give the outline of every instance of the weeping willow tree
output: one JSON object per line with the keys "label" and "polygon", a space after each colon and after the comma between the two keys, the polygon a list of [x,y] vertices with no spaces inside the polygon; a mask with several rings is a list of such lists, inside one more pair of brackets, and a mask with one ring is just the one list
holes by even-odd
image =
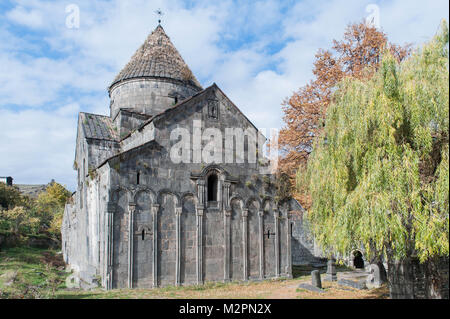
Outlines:
{"label": "weeping willow tree", "polygon": [[353,249],[363,245],[369,258],[382,255],[399,260],[409,256],[418,256],[421,262],[437,256],[448,256],[449,252],[449,73],[448,46],[448,24],[443,22],[440,30],[434,38],[406,60],[400,63],[387,51],[374,76],[369,80],[344,80],[340,85],[328,110],[324,131],[315,144],[306,172],[299,171],[296,182],[299,187],[307,186],[312,197],[312,206],[308,215],[317,241],[324,251],[335,252],[346,255]]}

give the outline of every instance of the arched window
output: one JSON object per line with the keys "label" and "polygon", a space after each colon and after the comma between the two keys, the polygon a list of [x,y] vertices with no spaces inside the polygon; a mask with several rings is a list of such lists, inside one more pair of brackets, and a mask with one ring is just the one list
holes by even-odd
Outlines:
{"label": "arched window", "polygon": [[140,183],[140,173],[138,170],[136,177],[136,184],[139,185]]}
{"label": "arched window", "polygon": [[207,188],[208,194],[207,198],[208,202],[213,201],[217,201],[218,181],[217,175],[213,174],[212,174],[208,177],[207,182]]}

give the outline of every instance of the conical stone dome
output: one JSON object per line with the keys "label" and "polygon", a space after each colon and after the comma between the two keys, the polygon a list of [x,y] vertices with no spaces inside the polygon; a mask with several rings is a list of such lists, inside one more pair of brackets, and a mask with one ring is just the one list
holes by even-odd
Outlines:
{"label": "conical stone dome", "polygon": [[190,85],[195,86],[201,89],[201,86],[165,32],[161,25],[158,25],[156,29],[150,34],[142,46],[138,49],[129,62],[116,77],[110,87],[117,83],[128,79],[144,77],[167,78],[177,80]]}
{"label": "conical stone dome", "polygon": [[110,106],[112,119],[115,120],[121,110],[125,109],[132,112],[153,116],[163,111],[174,104],[195,94],[202,89],[200,84],[177,50],[172,43],[162,27],[159,24],[154,31],[149,35],[142,46],[138,49],[129,62],[116,77],[110,86],[109,91],[111,102]]}

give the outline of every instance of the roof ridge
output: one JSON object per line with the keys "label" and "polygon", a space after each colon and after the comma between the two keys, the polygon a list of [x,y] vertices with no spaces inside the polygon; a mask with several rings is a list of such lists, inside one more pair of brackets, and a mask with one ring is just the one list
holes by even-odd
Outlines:
{"label": "roof ridge", "polygon": [[87,112],[78,112],[81,114],[86,114],[91,115],[104,117],[109,118],[111,117],[107,115],[93,113]]}

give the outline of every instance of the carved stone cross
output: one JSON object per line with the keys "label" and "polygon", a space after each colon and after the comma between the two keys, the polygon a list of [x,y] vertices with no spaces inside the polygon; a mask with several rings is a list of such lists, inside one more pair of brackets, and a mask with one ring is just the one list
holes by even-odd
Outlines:
{"label": "carved stone cross", "polygon": [[264,234],[268,236],[267,237],[269,240],[271,235],[274,236],[275,234],[276,233],[272,233],[271,234],[270,229],[268,229],[266,234]]}

